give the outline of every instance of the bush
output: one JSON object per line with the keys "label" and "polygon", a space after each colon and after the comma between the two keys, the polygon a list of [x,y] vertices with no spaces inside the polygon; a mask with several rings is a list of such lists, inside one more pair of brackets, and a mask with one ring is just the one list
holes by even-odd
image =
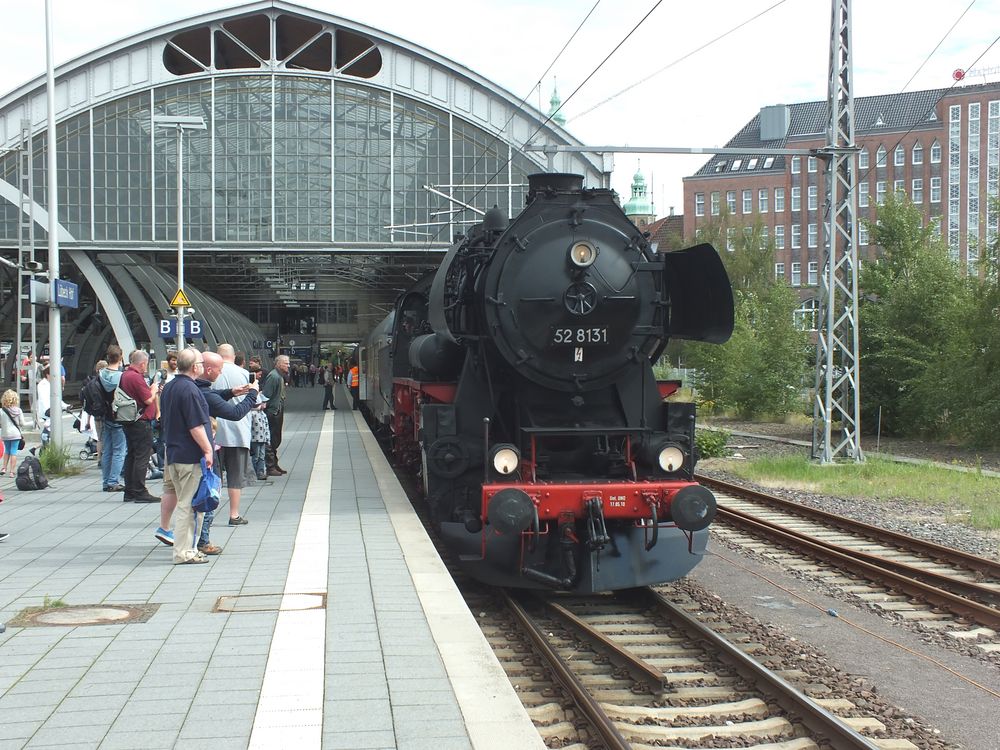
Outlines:
{"label": "bush", "polygon": [[729,432],[722,430],[696,430],[696,447],[701,458],[725,457],[728,453],[726,447],[730,434]]}

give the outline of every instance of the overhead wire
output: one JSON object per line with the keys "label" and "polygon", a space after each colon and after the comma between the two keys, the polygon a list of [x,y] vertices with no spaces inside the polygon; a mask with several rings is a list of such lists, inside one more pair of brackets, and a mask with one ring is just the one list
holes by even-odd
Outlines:
{"label": "overhead wire", "polygon": [[647,82],[653,78],[738,31],[754,21],[769,13],[786,2],[788,0],[779,0],[770,6],[725,32],[717,36],[678,58],[638,81],[620,90],[616,93],[574,116],[575,121],[633,89]]}
{"label": "overhead wire", "polygon": [[[546,125],[552,121],[553,117],[561,111],[562,107],[572,99],[625,43],[635,32],[652,14],[658,7],[662,4],[663,0],[657,0],[650,9],[612,49],[601,61],[567,97],[561,104],[561,105],[548,114],[526,140],[526,142],[530,142]],[[466,202],[472,202],[508,167],[512,160],[512,157],[508,157],[501,165],[499,169],[491,176],[485,182]],[[485,156],[491,146],[500,140],[499,134],[496,134],[493,141],[484,147],[483,153],[470,170],[462,177],[463,182],[475,167]],[[509,124],[520,109],[520,108],[513,113],[506,123]],[[521,107],[530,95],[530,91],[522,100]],[[436,240],[445,227],[442,227],[435,236]],[[583,24],[582,23],[573,34],[574,37]],[[563,50],[568,46],[568,42],[559,53],[561,55]],[[596,7],[596,5],[591,10],[591,14]],[[587,18],[589,18],[589,12]]]}
{"label": "overhead wire", "polygon": [[[457,182],[453,181],[453,185],[461,185],[465,180],[485,158],[491,147],[500,141],[500,133],[504,132],[518,114],[524,111],[524,106],[531,95],[535,90],[540,88],[546,77],[575,38],[600,4],[602,0],[597,0],[570,36],[539,77],[538,80],[522,98],[498,132],[493,135],[493,139],[484,146],[481,153],[473,164]],[[479,196],[486,187],[500,172],[496,172],[469,200],[470,201]],[[445,227],[451,226],[452,222],[446,222],[437,231],[429,242],[436,242]]]}
{"label": "overhead wire", "polygon": [[977,0],[972,0],[969,4],[943,36],[934,48],[924,60],[902,88],[901,93],[905,91],[927,63],[933,56],[956,27],[975,4]]}

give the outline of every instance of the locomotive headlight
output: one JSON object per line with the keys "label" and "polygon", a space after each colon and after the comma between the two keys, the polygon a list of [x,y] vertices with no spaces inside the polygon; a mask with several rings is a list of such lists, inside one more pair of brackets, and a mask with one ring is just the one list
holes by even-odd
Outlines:
{"label": "locomotive headlight", "polygon": [[515,446],[508,444],[501,444],[494,447],[491,453],[491,463],[495,471],[501,475],[510,475],[518,469],[520,458],[518,450]]}
{"label": "locomotive headlight", "polygon": [[597,246],[585,241],[578,241],[571,246],[569,257],[571,262],[575,267],[582,268],[590,267],[595,261],[598,254]]}
{"label": "locomotive headlight", "polygon": [[667,445],[661,449],[658,455],[658,462],[661,469],[665,472],[675,472],[682,468],[684,463],[685,457],[683,451],[675,445]]}

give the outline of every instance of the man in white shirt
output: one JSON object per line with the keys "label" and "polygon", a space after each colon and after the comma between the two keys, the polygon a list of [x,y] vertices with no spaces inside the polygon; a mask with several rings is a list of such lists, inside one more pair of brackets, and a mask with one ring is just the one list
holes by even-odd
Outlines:
{"label": "man in white shirt", "polygon": [[[232,527],[248,523],[240,514],[241,491],[245,483],[250,464],[251,416],[249,415],[238,421],[230,421],[223,419],[217,420],[216,444],[223,448],[217,466],[218,473],[226,472],[230,514],[229,523]],[[233,389],[249,384],[249,373],[235,363],[235,348],[228,344],[220,344],[216,352],[223,360],[221,372],[212,385],[213,390]],[[237,404],[243,400],[244,396],[234,397],[232,403]]]}

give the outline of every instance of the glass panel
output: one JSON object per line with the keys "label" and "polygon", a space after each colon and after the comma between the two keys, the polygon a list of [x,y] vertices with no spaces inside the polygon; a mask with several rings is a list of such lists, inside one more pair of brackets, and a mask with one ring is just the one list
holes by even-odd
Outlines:
{"label": "glass panel", "polygon": [[151,123],[148,92],[111,102],[94,110],[94,188],[95,240],[139,240],[148,241],[152,239],[151,142]]}
{"label": "glass panel", "polygon": [[275,241],[329,241],[331,237],[331,123],[330,80],[277,77],[275,85]]}
{"label": "glass panel", "polygon": [[[454,180],[455,186],[453,194],[457,199],[484,211],[495,205],[502,207],[507,206],[507,188],[497,186],[508,182],[507,155],[507,145],[479,128],[455,118],[453,122],[454,158]],[[482,217],[466,210],[455,214],[456,223],[460,221],[467,222],[464,226],[480,221]],[[457,230],[462,232],[462,227],[458,225]]]}
{"label": "glass panel", "polygon": [[[198,241],[211,241],[211,144],[209,132],[187,130],[183,135],[184,231],[185,240]],[[177,131],[174,127],[154,127],[155,159],[155,222],[154,233],[156,241],[177,241]],[[203,118],[208,128],[212,126],[210,109],[211,90],[209,81],[198,81],[161,88],[154,91],[154,116],[195,116]]]}
{"label": "glass panel", "polygon": [[[91,240],[90,219],[90,165],[89,116],[85,113],[65,122],[57,124],[58,204],[60,224],[77,240]],[[48,188],[47,175],[48,159],[46,130],[33,137],[33,177],[34,199],[39,206],[48,207]],[[47,241],[46,221],[39,223],[36,215],[35,242]],[[6,179],[17,188],[18,183],[17,158],[12,161],[12,173]],[[11,212],[12,225],[10,235],[16,242],[17,232],[17,210]]]}
{"label": "glass panel", "polygon": [[271,82],[269,78],[248,78],[222,78],[216,82],[215,110],[216,239],[222,241],[269,241],[271,237]]}
{"label": "glass panel", "polygon": [[[396,96],[393,116],[394,144],[393,160],[395,199],[393,223],[400,228],[394,230],[393,241],[398,242],[427,241],[450,241],[449,224],[449,211],[456,207],[448,201],[425,190],[427,184],[447,193],[448,189],[439,186],[450,183],[448,118],[445,113],[404,97]],[[431,213],[441,211],[447,212],[434,217]]]}
{"label": "glass panel", "polygon": [[336,241],[359,242],[389,242],[389,232],[385,227],[391,222],[390,209],[389,95],[385,92],[338,82],[335,91],[335,146],[334,167],[337,175],[334,187],[335,226],[334,237]]}

